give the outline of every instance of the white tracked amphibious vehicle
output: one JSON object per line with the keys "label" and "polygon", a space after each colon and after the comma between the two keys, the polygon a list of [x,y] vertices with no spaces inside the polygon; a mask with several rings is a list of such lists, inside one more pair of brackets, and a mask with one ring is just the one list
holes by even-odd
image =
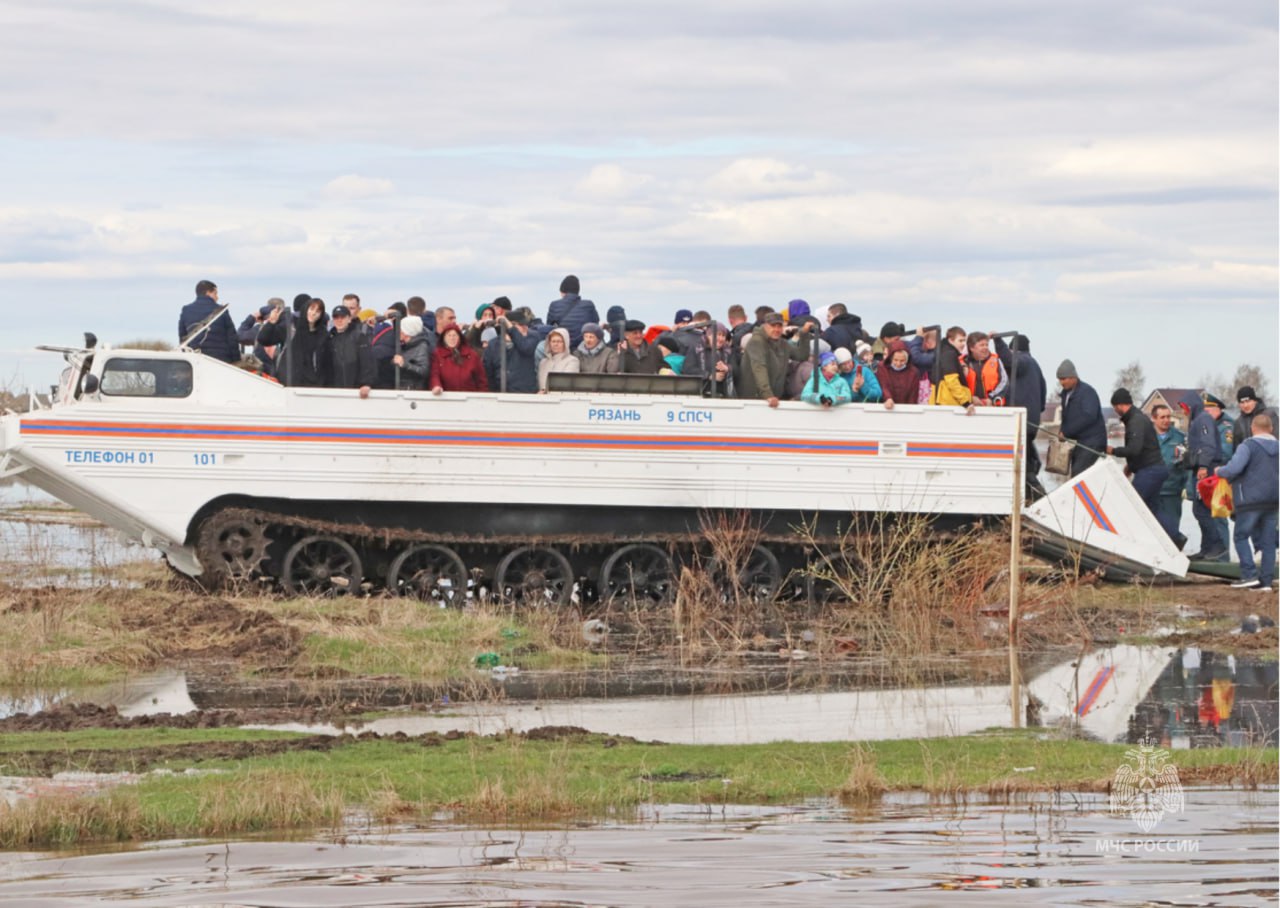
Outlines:
{"label": "white tracked amphibious vehicle", "polygon": [[[52,408],[4,416],[0,429],[0,476],[18,476],[164,554],[171,566],[211,587],[232,582],[277,583],[288,591],[318,593],[388,588],[454,606],[481,589],[559,604],[627,590],[656,601],[670,597],[679,563],[704,551],[707,529],[725,519],[750,522],[760,535],[742,564],[728,566],[742,583],[769,595],[814,555],[800,543],[794,528],[807,526],[811,540],[833,540],[873,514],[927,514],[942,529],[1011,514],[1021,469],[1022,411],[911,406],[849,405],[829,410],[793,401],[771,409],[763,402],[665,393],[681,386],[655,376],[606,376],[612,389],[566,390],[542,395],[373,391],[366,400],[349,390],[292,388],[190,351],[160,352],[92,346],[59,349],[69,364]],[[1155,523],[1113,463],[1105,463],[1067,484],[1027,513],[1050,537],[1096,560],[1122,561],[1134,570],[1185,573],[1186,562],[1166,541],[1150,537]]]}

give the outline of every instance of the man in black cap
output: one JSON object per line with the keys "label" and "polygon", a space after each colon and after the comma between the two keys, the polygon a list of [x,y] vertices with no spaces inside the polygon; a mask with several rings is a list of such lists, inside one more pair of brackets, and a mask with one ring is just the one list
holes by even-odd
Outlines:
{"label": "man in black cap", "polygon": [[582,327],[589,323],[599,323],[600,319],[594,303],[580,296],[580,281],[575,275],[568,275],[562,281],[560,286],[561,298],[549,304],[546,322],[551,327],[562,327],[569,331],[571,352],[575,351],[582,339]]}
{"label": "man in black cap", "polygon": [[1265,413],[1270,419],[1272,426],[1280,425],[1276,409],[1267,407],[1257,394],[1252,386],[1242,386],[1236,393],[1240,414],[1233,423],[1232,430],[1232,441],[1237,448],[1252,435],[1252,426],[1253,420],[1257,415]]}
{"label": "man in black cap", "polygon": [[358,388],[360,398],[367,398],[376,380],[376,368],[368,336],[355,322],[349,307],[339,304],[332,310],[330,337],[326,350],[327,366],[325,373],[327,387],[338,388]]}
{"label": "man in black cap", "polygon": [[644,335],[646,326],[644,322],[634,319],[624,322],[624,340],[618,345],[619,359],[619,369],[620,373],[643,374],[658,374],[665,365],[663,354],[658,345],[646,343]]}
{"label": "man in black cap", "polygon": [[1171,539],[1176,542],[1178,530],[1161,511],[1159,504],[1160,491],[1169,474],[1160,449],[1160,442],[1152,422],[1143,411],[1133,405],[1132,396],[1126,388],[1119,388],[1112,395],[1110,401],[1125,428],[1125,443],[1119,447],[1107,446],[1106,453],[1126,459],[1126,470],[1131,476],[1135,490]]}

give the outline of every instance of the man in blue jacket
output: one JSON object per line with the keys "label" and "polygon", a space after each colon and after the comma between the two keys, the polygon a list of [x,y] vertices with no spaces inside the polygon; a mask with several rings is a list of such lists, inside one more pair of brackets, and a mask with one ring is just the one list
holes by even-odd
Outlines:
{"label": "man in blue jacket", "polygon": [[[206,355],[230,363],[236,363],[240,360],[239,341],[236,326],[228,311],[224,310],[200,334],[189,341],[188,347],[199,350]],[[218,288],[212,281],[202,280],[195,287],[196,299],[182,308],[178,326],[179,343],[221,307],[218,301]]]}
{"label": "man in blue jacket", "polygon": [[1102,452],[1107,442],[1107,432],[1099,398],[1095,389],[1079,380],[1077,371],[1071,359],[1065,359],[1057,369],[1056,376],[1061,386],[1061,418],[1059,438],[1076,441],[1070,456],[1070,476],[1075,477],[1094,464]]}
{"label": "man in blue jacket", "polygon": [[[1228,463],[1215,469],[1216,475],[1231,482],[1235,519],[1234,542],[1240,561],[1240,580],[1230,585],[1234,588],[1256,588],[1271,593],[1275,575],[1278,516],[1280,512],[1280,450],[1270,417],[1264,413],[1253,418],[1250,438],[1239,445]],[[1261,552],[1261,566],[1255,565],[1253,554],[1255,548]]]}
{"label": "man in blue jacket", "polygon": [[593,301],[580,297],[580,283],[578,277],[568,274],[560,284],[561,298],[550,303],[546,321],[549,327],[562,327],[569,331],[570,339],[570,352],[575,351],[581,342],[583,325],[590,323],[599,323],[600,319]]}
{"label": "man in blue jacket", "polygon": [[1207,411],[1206,402],[1216,402],[1216,411],[1221,412],[1221,401],[1209,394],[1192,402],[1188,408],[1190,419],[1187,442],[1188,448],[1187,461],[1194,471],[1188,478],[1189,488],[1188,494],[1192,499],[1192,512],[1201,531],[1201,550],[1188,557],[1192,560],[1229,561],[1229,555],[1226,545],[1227,522],[1225,518],[1213,518],[1210,508],[1202,502],[1195,485],[1227,460],[1223,450],[1222,440],[1214,414]]}
{"label": "man in blue jacket", "polygon": [[506,393],[536,393],[538,389],[535,355],[542,336],[530,329],[527,316],[521,311],[516,310],[497,320],[506,330],[505,341],[496,337],[484,350],[483,359],[489,389],[496,392],[502,389],[502,355],[506,360]]}

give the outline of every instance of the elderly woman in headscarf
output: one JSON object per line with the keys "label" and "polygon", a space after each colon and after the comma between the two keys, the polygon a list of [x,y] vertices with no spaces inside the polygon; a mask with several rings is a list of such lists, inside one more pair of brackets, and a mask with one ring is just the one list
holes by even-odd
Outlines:
{"label": "elderly woman in headscarf", "polygon": [[892,409],[895,403],[903,403],[914,404],[919,402],[920,370],[910,362],[910,352],[906,344],[900,339],[894,339],[887,344],[886,355],[877,366],[876,374],[879,381],[886,409]]}
{"label": "elderly woman in headscarf", "polygon": [[546,337],[546,354],[538,366],[538,393],[546,393],[548,389],[548,377],[552,372],[573,373],[580,372],[580,362],[570,351],[570,336],[567,329],[556,326]]}
{"label": "elderly woman in headscarf", "polygon": [[441,334],[439,343],[432,357],[429,383],[433,394],[437,395],[445,391],[471,392],[489,390],[482,358],[463,338],[461,328],[455,323],[447,326]]}

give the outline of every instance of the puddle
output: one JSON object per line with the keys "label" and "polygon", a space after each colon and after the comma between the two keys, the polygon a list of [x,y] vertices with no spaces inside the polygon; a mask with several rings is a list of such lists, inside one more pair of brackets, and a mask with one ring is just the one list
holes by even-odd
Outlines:
{"label": "puddle", "polygon": [[189,694],[186,675],[181,672],[167,671],[126,679],[116,683],[86,688],[42,692],[24,697],[0,698],[0,720],[19,713],[34,714],[62,703],[91,704],[101,706],[115,706],[121,716],[130,717],[162,714],[182,715],[198,709]]}
{"label": "puddle", "polygon": [[1273,904],[1276,894],[1277,793],[1195,789],[1187,792],[1186,808],[1143,835],[1129,817],[1109,814],[1105,796],[1067,793],[1005,805],[975,799],[959,806],[932,804],[918,796],[890,796],[872,811],[850,811],[823,800],[785,808],[660,805],[645,809],[636,821],[580,823],[567,828],[514,829],[454,825],[444,819],[428,826],[375,832],[349,827],[341,835],[290,841],[168,842],[92,855],[13,853],[0,857],[0,903],[16,906],[89,906],[124,902],[141,907],[186,905],[431,906],[613,906],[691,905],[734,908],[746,905],[892,905],[999,901],[1012,905]]}
{"label": "puddle", "polygon": [[1178,652],[1155,681],[1149,693],[1139,705],[1131,721],[1127,741],[1134,743],[1146,737],[1159,741],[1161,746],[1179,749],[1222,746],[1277,746],[1280,723],[1280,666],[1275,659],[1263,659],[1202,651],[1190,646]]}

